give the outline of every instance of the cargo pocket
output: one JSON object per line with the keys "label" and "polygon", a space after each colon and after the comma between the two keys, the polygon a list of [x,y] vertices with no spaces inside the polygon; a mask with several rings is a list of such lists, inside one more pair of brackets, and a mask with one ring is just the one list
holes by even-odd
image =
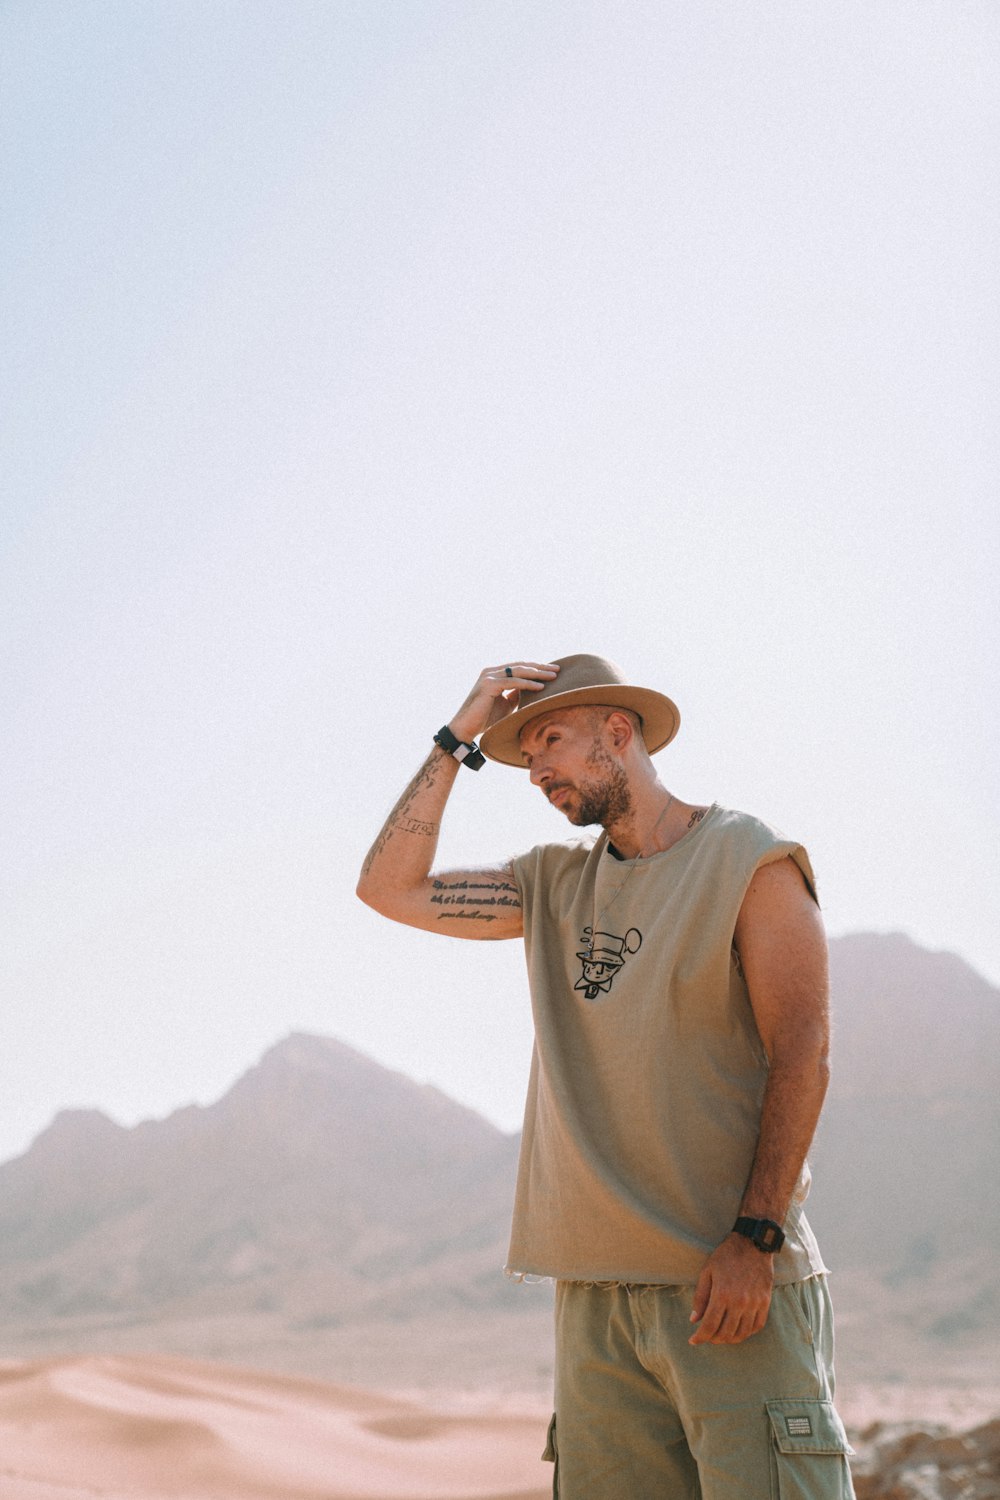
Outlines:
{"label": "cargo pocket", "polygon": [[772,1432],[771,1485],[772,1500],[855,1500],[848,1459],[853,1453],[841,1420],[832,1402],[825,1400],[781,1399],[765,1403]]}
{"label": "cargo pocket", "polygon": [[552,1493],[554,1500],[558,1500],[559,1492],[558,1465],[558,1452],[556,1432],[556,1415],[553,1413],[548,1429],[545,1449],[542,1455],[542,1461],[552,1462],[554,1466],[553,1475],[553,1484]]}

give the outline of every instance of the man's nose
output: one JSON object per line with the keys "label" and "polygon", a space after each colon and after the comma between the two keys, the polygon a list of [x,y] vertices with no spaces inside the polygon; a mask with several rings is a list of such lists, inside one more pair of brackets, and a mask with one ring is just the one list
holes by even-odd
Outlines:
{"label": "man's nose", "polygon": [[544,790],[547,781],[551,779],[551,769],[536,762],[531,765],[529,774],[532,784],[540,787]]}

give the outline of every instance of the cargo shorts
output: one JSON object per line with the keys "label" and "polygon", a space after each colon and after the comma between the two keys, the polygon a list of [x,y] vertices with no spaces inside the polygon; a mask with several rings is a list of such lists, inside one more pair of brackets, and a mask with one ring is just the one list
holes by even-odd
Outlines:
{"label": "cargo shorts", "polygon": [[853,1453],[834,1403],[832,1313],[825,1275],[775,1288],[765,1329],[739,1345],[690,1345],[693,1287],[557,1282],[555,1408],[544,1457],[555,1463],[553,1494],[559,1500],[854,1500],[848,1458]]}

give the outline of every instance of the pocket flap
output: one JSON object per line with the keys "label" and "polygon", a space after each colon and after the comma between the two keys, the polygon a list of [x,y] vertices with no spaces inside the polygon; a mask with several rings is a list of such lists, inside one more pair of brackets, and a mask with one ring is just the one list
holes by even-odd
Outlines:
{"label": "pocket flap", "polygon": [[854,1451],[849,1442],[841,1419],[832,1402],[827,1400],[802,1400],[793,1398],[768,1401],[766,1405],[776,1445],[782,1453],[835,1453],[853,1457]]}

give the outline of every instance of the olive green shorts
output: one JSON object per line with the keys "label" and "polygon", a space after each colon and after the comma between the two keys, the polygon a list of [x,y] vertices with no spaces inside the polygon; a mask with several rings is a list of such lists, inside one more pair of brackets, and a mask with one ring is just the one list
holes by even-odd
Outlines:
{"label": "olive green shorts", "polygon": [[766,1328],[740,1345],[690,1345],[693,1287],[557,1283],[555,1410],[545,1456],[555,1463],[553,1494],[561,1500],[854,1500],[848,1458],[852,1451],[834,1404],[832,1313],[825,1276],[775,1288]]}

